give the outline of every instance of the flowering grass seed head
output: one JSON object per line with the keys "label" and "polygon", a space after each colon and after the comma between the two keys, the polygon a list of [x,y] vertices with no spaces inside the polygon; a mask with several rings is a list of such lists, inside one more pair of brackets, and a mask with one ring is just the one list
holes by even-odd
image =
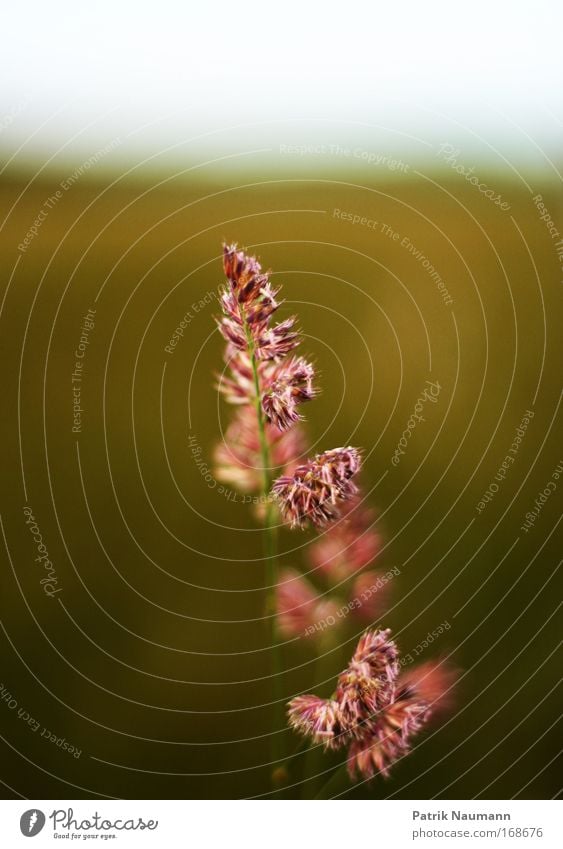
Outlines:
{"label": "flowering grass seed head", "polygon": [[397,646],[390,638],[390,629],[378,631],[367,631],[361,638],[354,654],[347,668],[339,675],[335,697],[340,703],[347,726],[354,735],[361,735],[374,716],[393,699],[395,684],[399,669]]}
{"label": "flowering grass seed head", "polygon": [[298,404],[311,400],[316,392],[313,386],[314,368],[303,357],[290,359],[274,367],[267,376],[266,387],[261,400],[263,411],[268,422],[275,424],[280,430],[284,430],[302,418],[297,409]]}
{"label": "flowering grass seed head", "polygon": [[[333,584],[344,582],[353,614],[364,621],[372,621],[380,614],[385,595],[380,592],[378,572],[362,572],[377,556],[381,547],[372,512],[363,507],[355,480],[362,464],[360,450],[350,446],[329,450],[303,462],[304,446],[299,405],[314,398],[314,368],[303,357],[289,356],[300,343],[294,315],[274,324],[271,319],[280,306],[279,290],[273,287],[258,260],[233,244],[223,246],[223,265],[227,283],[220,292],[221,316],[215,320],[226,342],[225,370],[217,379],[217,388],[229,403],[237,405],[236,413],[215,453],[217,479],[245,492],[262,493],[266,498],[259,511],[266,526],[271,527],[272,495],[284,521],[292,527],[327,529],[309,549],[309,561]],[[311,694],[295,697],[288,705],[289,726],[327,748],[349,747],[347,763],[350,777],[371,779],[377,772],[387,777],[392,764],[409,752],[413,735],[435,714],[449,705],[456,672],[444,662],[429,662],[399,675],[398,650],[387,629],[364,632],[346,669],[339,674],[333,696],[327,700]],[[340,618],[335,596],[321,595],[304,576],[292,569],[284,570],[276,587],[277,625],[285,637],[322,633],[327,622]],[[272,469],[282,469],[282,475],[275,480],[268,500],[268,482]]]}
{"label": "flowering grass seed head", "polygon": [[296,317],[291,317],[270,327],[270,320],[280,305],[277,299],[278,291],[272,287],[269,281],[269,272],[263,272],[260,264],[256,258],[237,248],[236,244],[228,245],[224,244],[223,249],[223,265],[228,284],[220,291],[220,303],[224,314],[217,319],[219,329],[228,344],[242,351],[254,350],[258,358],[264,360],[277,360],[284,356],[299,344],[298,334],[294,327]]}
{"label": "flowering grass seed head", "polygon": [[376,722],[366,728],[366,732],[350,744],[347,763],[349,775],[353,780],[359,777],[370,779],[378,772],[387,778],[392,764],[410,751],[412,736],[421,729],[428,716],[428,708],[424,702],[408,701],[396,701],[381,710]]}
{"label": "flowering grass seed head", "polygon": [[292,476],[282,476],[275,481],[272,490],[284,520],[293,527],[304,527],[309,523],[318,527],[323,527],[338,517],[341,504],[353,497],[358,491],[353,479],[361,467],[361,457],[359,449],[352,447],[334,449],[315,456],[315,458],[296,468]]}
{"label": "flowering grass seed head", "polygon": [[315,743],[322,743],[327,748],[338,748],[346,742],[340,708],[337,702],[333,699],[323,699],[313,695],[305,695],[294,698],[289,704],[288,709],[289,725],[302,735],[310,736]]}

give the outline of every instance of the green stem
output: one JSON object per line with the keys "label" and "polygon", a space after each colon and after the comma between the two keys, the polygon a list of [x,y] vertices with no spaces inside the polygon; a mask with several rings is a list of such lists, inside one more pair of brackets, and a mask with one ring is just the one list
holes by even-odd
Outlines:
{"label": "green stem", "polygon": [[351,789],[351,783],[345,763],[334,771],[334,772],[314,798],[317,799],[332,799],[342,794]]}
{"label": "green stem", "polygon": [[[305,754],[302,793],[302,799],[308,799],[315,798],[321,784],[325,781],[327,757],[323,744],[312,744]],[[334,650],[336,646],[332,633],[328,630],[323,639],[317,640],[316,647],[317,654],[314,665],[315,692],[321,691],[322,695],[333,687],[332,682],[334,676],[335,656]]]}
{"label": "green stem", "polygon": [[280,649],[277,638],[276,625],[276,589],[278,581],[276,514],[269,495],[272,483],[271,469],[272,463],[270,448],[266,433],[266,422],[261,402],[261,389],[256,351],[251,332],[245,322],[245,329],[252,368],[255,391],[255,405],[257,414],[263,479],[263,495],[266,499],[264,525],[265,532],[264,547],[266,566],[266,583],[268,587],[265,612],[266,620],[269,625],[269,641],[272,648],[272,675],[273,681],[272,690],[274,706],[274,726],[272,738],[272,771],[274,772],[283,760],[282,733],[283,725]]}

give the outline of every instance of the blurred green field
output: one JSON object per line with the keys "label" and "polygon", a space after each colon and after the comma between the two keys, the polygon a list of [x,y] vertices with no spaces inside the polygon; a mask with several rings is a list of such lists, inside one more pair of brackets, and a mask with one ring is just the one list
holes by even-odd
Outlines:
{"label": "blurred green field", "polygon": [[[494,186],[511,205],[504,212],[455,174],[399,175],[362,186],[355,175],[321,172],[317,175],[228,177],[97,182],[86,177],[61,193],[59,176],[10,175],[0,183],[3,312],[1,318],[4,468],[1,491],[5,573],[1,605],[3,684],[26,712],[83,751],[77,759],[28,728],[6,704],[1,705],[3,776],[17,792],[32,798],[74,798],[96,794],[133,798],[240,798],[267,793],[272,710],[260,533],[247,504],[225,498],[201,474],[188,448],[188,435],[196,437],[207,463],[230,413],[213,390],[213,373],[221,364],[221,341],[214,328],[214,292],[221,281],[220,246],[224,238],[252,248],[284,287],[286,315],[295,311],[321,376],[322,393],[305,411],[313,450],[355,443],[366,448],[364,479],[386,540],[379,566],[400,568],[385,621],[406,653],[446,620],[451,626],[424,658],[449,653],[463,673],[451,721],[420,738],[420,744],[390,777],[349,791],[349,797],[448,798],[550,798],[558,791],[556,658],[559,486],[527,534],[520,527],[560,461],[560,269],[554,244],[526,186],[513,180]],[[350,628],[344,644],[316,668],[311,646],[293,644],[284,651],[283,691],[287,697],[310,690],[328,693],[327,676],[339,670],[358,635]],[[440,398],[417,427],[398,466],[390,460],[426,379],[440,382]],[[22,507],[31,506],[56,570],[59,593],[46,597]],[[499,468],[527,409],[535,413],[509,472],[481,515],[475,509]],[[81,431],[73,431],[73,374],[84,318],[90,308],[94,317],[83,362]],[[282,563],[299,566],[309,535],[282,533]],[[561,197],[549,183],[534,185],[562,231]],[[424,264],[425,257],[444,281],[450,304]],[[187,323],[171,354],[165,350],[183,318]],[[41,212],[46,213],[28,245],[18,250]],[[278,729],[289,752],[298,742],[291,733]]]}

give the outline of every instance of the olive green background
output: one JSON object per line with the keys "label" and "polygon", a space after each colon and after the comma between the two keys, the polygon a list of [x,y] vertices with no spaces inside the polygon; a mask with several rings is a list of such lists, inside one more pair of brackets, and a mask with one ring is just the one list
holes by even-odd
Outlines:
{"label": "olive green background", "polygon": [[[170,177],[149,173],[128,180],[102,172],[85,175],[54,204],[25,253],[17,248],[65,173],[6,173],[0,184],[2,280],[1,359],[3,393],[2,556],[2,682],[19,707],[83,752],[78,759],[32,731],[6,702],[0,702],[3,792],[31,797],[224,798],[268,794],[271,733],[281,733],[287,752],[298,745],[294,734],[273,727],[260,531],[247,504],[225,498],[199,471],[187,444],[194,435],[207,463],[230,413],[213,390],[213,370],[220,368],[222,344],[212,322],[216,305],[192,306],[221,283],[220,247],[223,237],[250,247],[283,285],[283,314],[297,312],[304,336],[303,350],[316,361],[323,393],[305,410],[312,451],[354,443],[367,451],[363,481],[385,537],[380,568],[399,567],[382,624],[392,627],[402,651],[409,652],[444,621],[451,626],[420,659],[449,655],[461,672],[454,711],[443,725],[432,727],[390,777],[350,790],[349,797],[550,798],[559,791],[558,772],[558,588],[560,483],[527,534],[520,527],[560,460],[561,270],[551,238],[531,198],[539,192],[562,231],[561,198],[552,182],[532,176],[524,182],[483,174],[512,206],[504,212],[450,171],[335,170],[335,162],[309,172],[300,162],[280,173],[259,161],[239,175],[212,169]],[[339,645],[317,667],[311,645],[284,646],[282,687],[285,698],[304,691],[331,692],[327,678],[340,669],[352,651],[360,628],[348,622]],[[72,433],[72,375],[84,313],[97,310],[84,365],[82,433]],[[61,593],[46,597],[22,507],[31,506],[56,570]],[[390,460],[427,378],[440,382],[439,403],[428,405],[397,468]],[[535,413],[505,481],[480,516],[475,507],[498,471],[527,409]],[[443,279],[454,301],[447,307],[425,268],[400,244],[404,236],[426,255]],[[282,563],[299,566],[309,534],[282,532]],[[338,219],[335,208],[379,221],[377,228]],[[186,313],[192,317],[172,355],[164,349]],[[299,758],[294,765],[290,795],[301,795]],[[319,768],[330,770],[340,758],[328,755]],[[381,232],[381,222],[399,234],[397,241]]]}

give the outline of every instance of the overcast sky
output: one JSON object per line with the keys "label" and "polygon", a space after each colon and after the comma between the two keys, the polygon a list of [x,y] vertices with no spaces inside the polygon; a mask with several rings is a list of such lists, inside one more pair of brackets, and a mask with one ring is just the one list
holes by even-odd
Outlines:
{"label": "overcast sky", "polygon": [[419,2],[286,2],[164,2],[42,2],[6,3],[3,13],[0,89],[0,145],[6,152],[25,142],[24,154],[52,152],[65,143],[69,154],[77,148],[89,150],[119,136],[121,156],[135,150],[154,151],[189,141],[192,150],[216,150],[217,154],[279,146],[280,140],[317,142],[383,136],[400,151],[446,140],[462,141],[483,151],[500,149],[514,155],[541,156],[540,148],[552,156],[559,150],[563,124],[562,4],[558,2]]}

